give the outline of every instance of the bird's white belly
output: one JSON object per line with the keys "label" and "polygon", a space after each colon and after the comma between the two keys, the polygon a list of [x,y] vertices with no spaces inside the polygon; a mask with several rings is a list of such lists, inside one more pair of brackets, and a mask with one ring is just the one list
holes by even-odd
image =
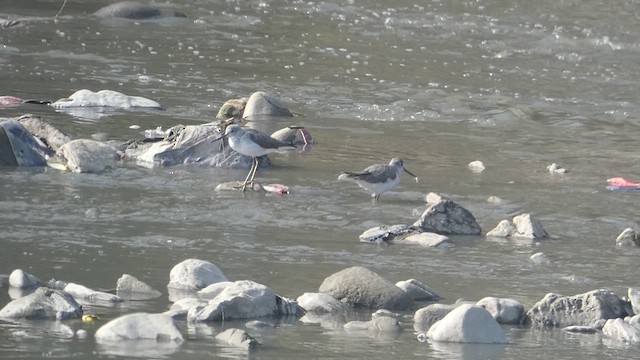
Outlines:
{"label": "bird's white belly", "polygon": [[373,194],[380,194],[389,190],[398,185],[400,181],[400,176],[396,176],[395,179],[388,179],[384,182],[378,182],[372,183],[360,180],[357,180],[356,183],[362,188]]}
{"label": "bird's white belly", "polygon": [[243,137],[238,139],[229,138],[229,146],[234,150],[239,153],[243,155],[254,157],[259,157],[265,155],[269,153],[275,149],[265,149],[260,146],[248,138]]}

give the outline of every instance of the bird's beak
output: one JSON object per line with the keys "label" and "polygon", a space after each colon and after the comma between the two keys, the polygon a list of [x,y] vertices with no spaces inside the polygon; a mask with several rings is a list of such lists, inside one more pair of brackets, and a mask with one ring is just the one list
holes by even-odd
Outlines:
{"label": "bird's beak", "polygon": [[216,142],[220,140],[221,140],[226,137],[226,134],[223,134],[223,135],[213,140],[212,139],[212,143]]}
{"label": "bird's beak", "polygon": [[418,182],[418,177],[405,168],[403,166],[403,170],[410,175],[414,177],[416,182]]}

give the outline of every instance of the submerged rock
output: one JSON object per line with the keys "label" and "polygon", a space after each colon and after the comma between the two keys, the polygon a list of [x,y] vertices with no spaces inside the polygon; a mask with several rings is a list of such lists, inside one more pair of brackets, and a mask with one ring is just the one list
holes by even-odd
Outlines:
{"label": "submerged rock", "polygon": [[640,237],[636,231],[631,228],[627,228],[615,239],[616,246],[630,246],[635,247],[640,246]]}
{"label": "submerged rock", "polygon": [[583,326],[590,326],[598,320],[621,318],[633,314],[629,304],[624,301],[611,291],[602,289],[598,289],[585,293],[572,296],[563,296],[552,293],[548,294],[528,311],[527,315],[534,325],[545,326],[563,327],[576,325]]}
{"label": "submerged rock", "polygon": [[399,224],[395,225],[389,226],[384,225],[371,228],[362,233],[359,237],[361,242],[375,243],[379,243],[393,240],[396,236],[408,233],[411,229],[410,225]]}
{"label": "submerged rock", "polygon": [[67,169],[76,173],[98,173],[106,170],[115,168],[117,162],[121,157],[121,153],[116,149],[110,145],[95,140],[87,139],[72,140],[66,143],[59,148],[54,157],[48,159],[47,164],[52,167],[62,169]]}
{"label": "submerged rock", "polygon": [[350,309],[348,305],[336,299],[330,295],[325,293],[305,293],[296,299],[296,300],[299,305],[308,312],[321,313],[325,313],[346,312]]}
{"label": "submerged rock", "polygon": [[31,294],[12,301],[0,310],[0,318],[25,319],[64,320],[70,318],[75,318],[79,319],[83,313],[82,308],[76,301],[71,294],[64,291],[50,289],[41,287]]}
{"label": "submerged rock", "polygon": [[420,218],[413,225],[421,228],[425,231],[445,235],[477,235],[481,233],[481,229],[473,215],[469,211],[450,199],[442,198],[440,201],[433,203],[424,211]]}
{"label": "submerged rock", "polygon": [[143,97],[135,96],[129,96],[113,90],[101,90],[96,92],[86,89],[82,89],[77,91],[67,98],[60,99],[50,105],[56,108],[91,107],[108,107],[124,109],[139,108],[150,108],[162,110],[164,108],[159,103]]}
{"label": "submerged rock", "polygon": [[350,305],[350,306],[377,309],[383,308],[388,309],[405,309],[413,304],[413,298],[395,285],[372,271],[360,266],[357,266],[345,269],[331,275],[324,280],[319,289],[320,292],[326,293],[337,299]]}
{"label": "submerged rock", "polygon": [[498,323],[503,324],[518,324],[522,323],[525,316],[525,310],[523,305],[519,302],[515,300],[506,298],[486,297],[477,302],[476,305],[483,307],[489,312]]}
{"label": "submerged rock", "polygon": [[450,312],[441,320],[432,325],[427,332],[426,336],[433,341],[440,342],[481,343],[507,343],[507,337],[505,332],[487,310],[479,306],[468,304],[463,304]]}
{"label": "submerged rock", "polygon": [[101,342],[115,342],[135,340],[154,340],[159,342],[170,341],[183,341],[183,337],[171,317],[163,314],[134,313],[122,316],[110,321],[98,329],[95,334],[96,341]]}
{"label": "submerged rock", "polygon": [[392,337],[401,331],[401,326],[397,319],[393,318],[394,317],[381,316],[365,322],[363,321],[351,321],[344,325],[344,329],[350,332],[355,332],[362,331],[366,332],[368,336],[376,338],[379,337]]}
{"label": "submerged rock", "polygon": [[394,243],[409,243],[416,244],[427,247],[433,247],[446,248],[454,246],[453,242],[450,241],[449,237],[431,232],[423,232],[419,233],[415,233],[403,238],[398,239],[394,239]]}
{"label": "submerged rock", "polygon": [[166,5],[150,3],[150,4],[141,3],[133,1],[122,1],[120,2],[114,3],[97,10],[93,15],[104,18],[123,18],[137,20],[177,17],[186,17],[185,13]]}
{"label": "submerged rock", "polygon": [[216,340],[220,341],[226,344],[236,347],[247,349],[252,349],[256,347],[260,344],[257,339],[247,332],[241,329],[234,328],[230,328],[220,333],[215,336]]}

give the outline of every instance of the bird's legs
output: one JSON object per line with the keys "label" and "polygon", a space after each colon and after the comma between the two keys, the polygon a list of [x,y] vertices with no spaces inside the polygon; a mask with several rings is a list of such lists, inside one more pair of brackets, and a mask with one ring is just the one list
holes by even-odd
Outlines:
{"label": "bird's legs", "polygon": [[249,183],[250,183],[252,187],[254,183],[254,178],[257,171],[258,166],[259,162],[257,157],[254,157],[253,159],[254,163],[253,167],[253,171],[250,178]]}
{"label": "bird's legs", "polygon": [[240,187],[243,192],[246,190],[246,186],[250,183],[252,187],[253,185],[253,179],[255,175],[255,173],[257,169],[258,163],[257,158],[254,157],[253,160],[252,165],[248,174],[244,181],[242,186]]}

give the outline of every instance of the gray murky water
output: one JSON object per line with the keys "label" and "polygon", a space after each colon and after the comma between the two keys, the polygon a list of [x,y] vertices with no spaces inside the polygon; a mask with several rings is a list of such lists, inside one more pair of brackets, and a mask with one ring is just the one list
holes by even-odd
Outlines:
{"label": "gray murky water", "polygon": [[[413,277],[436,289],[446,303],[489,296],[513,297],[529,307],[549,292],[571,295],[606,286],[621,295],[637,283],[638,249],[616,249],[614,239],[624,228],[637,226],[637,192],[607,192],[605,179],[616,176],[640,179],[635,132],[639,129],[639,12],[635,1],[498,1],[347,1],[343,2],[287,1],[174,1],[190,18],[161,22],[100,21],[87,15],[109,2],[69,0],[57,21],[52,20],[63,0],[29,1],[0,0],[0,15],[34,18],[27,26],[0,30],[0,95],[57,100],[83,88],[110,89],[157,100],[167,108],[162,112],[64,113],[39,104],[0,109],[0,118],[35,113],[76,138],[105,133],[107,138],[124,140],[142,136],[128,126],[138,124],[142,129],[210,121],[223,101],[263,90],[276,94],[300,116],[294,120],[308,128],[319,143],[311,152],[273,155],[274,168],[257,173],[259,178],[292,186],[292,195],[283,197],[213,192],[217,183],[244,178],[246,171],[191,167],[146,169],[129,166],[99,175],[61,173],[52,169],[0,169],[0,274],[21,268],[43,279],[55,278],[97,288],[113,288],[120,274],[130,273],[165,293],[170,267],[189,257],[215,262],[231,280],[252,279],[289,298],[317,289],[325,277],[343,268],[361,264],[395,282]],[[591,336],[506,326],[511,342],[508,346],[492,346],[419,343],[409,321],[396,339],[374,339],[293,321],[258,336],[265,345],[250,358],[399,358],[422,357],[468,359],[631,358],[638,349]],[[413,222],[425,208],[423,195],[431,191],[446,193],[473,212],[486,233],[502,219],[527,211],[538,217],[553,239],[533,243],[488,241],[484,236],[456,238],[454,249],[442,250],[399,245],[383,247],[359,243],[356,236],[373,225]],[[180,324],[188,341],[178,347],[140,354],[135,350],[98,347],[92,339],[69,338],[64,330],[51,323],[0,324],[0,358],[143,356],[188,359],[210,356],[245,358],[248,354],[223,347],[212,340],[220,325],[206,325],[194,329]],[[408,168],[422,179],[417,185],[407,177],[394,191],[383,195],[377,206],[355,185],[335,182],[338,173],[389,160],[400,155]],[[90,310],[106,320],[134,311],[164,311],[170,303],[165,295],[159,300]],[[535,267],[528,262],[530,254],[542,251],[553,264]],[[550,175],[545,167],[554,161],[571,171],[564,175]],[[482,160],[488,169],[477,175],[466,169],[471,160]],[[489,195],[505,199],[499,206],[486,201]],[[0,291],[0,305],[11,300],[6,291]],[[92,334],[96,327],[71,323],[73,329],[84,327]]]}

